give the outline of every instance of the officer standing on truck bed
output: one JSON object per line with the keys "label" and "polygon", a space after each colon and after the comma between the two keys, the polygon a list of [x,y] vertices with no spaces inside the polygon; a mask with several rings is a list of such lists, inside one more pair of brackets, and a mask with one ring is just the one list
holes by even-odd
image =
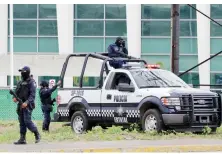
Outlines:
{"label": "officer standing on truck bed", "polygon": [[[107,51],[108,49],[108,56],[111,58],[124,58],[128,57],[128,51],[126,47],[125,46],[125,42],[123,38],[119,37],[117,37],[115,43],[109,45]],[[123,64],[124,64],[126,63],[120,60],[117,61],[113,60],[115,61],[111,61],[109,62],[110,66],[114,67],[115,69],[120,68],[121,68]]]}
{"label": "officer standing on truck bed", "polygon": [[43,123],[42,126],[42,130],[45,131],[49,131],[49,126],[51,121],[50,112],[52,112],[53,108],[52,105],[54,105],[53,103],[56,101],[54,97],[54,99],[51,99],[51,94],[56,90],[57,86],[59,86],[61,83],[61,81],[57,81],[59,82],[54,86],[51,88],[49,88],[49,85],[47,81],[42,81],[40,84],[41,88],[40,89],[39,94],[42,104],[42,110],[44,117]]}
{"label": "officer standing on truck bed", "polygon": [[[35,108],[35,102],[36,89],[36,85],[33,79],[31,79],[30,74],[30,68],[27,66],[26,66],[21,69],[19,69],[19,72],[21,72],[22,80],[18,82],[17,86],[15,90],[16,95],[23,101],[23,105],[22,103],[21,108],[18,113],[18,117],[20,125],[20,139],[16,142],[13,143],[16,144],[26,144],[26,136],[27,128],[32,132],[34,133],[36,141],[34,142],[37,143],[40,141],[40,135],[37,128],[31,119],[33,109]],[[13,102],[17,102],[16,98],[13,98]]]}

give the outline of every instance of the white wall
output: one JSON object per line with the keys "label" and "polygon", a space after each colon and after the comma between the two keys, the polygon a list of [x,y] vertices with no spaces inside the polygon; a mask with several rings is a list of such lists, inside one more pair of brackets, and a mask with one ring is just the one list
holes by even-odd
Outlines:
{"label": "white wall", "polygon": [[[74,46],[73,43],[73,29],[74,9],[73,4],[56,4],[57,10],[57,16],[58,30],[59,50],[59,54],[69,54],[73,53]],[[71,85],[72,85],[73,79],[74,78],[65,76],[64,81],[64,86]]]}
{"label": "white wall", "polygon": [[74,20],[73,13],[73,4],[56,4],[57,16],[58,35],[59,47],[59,54],[68,54],[73,53],[73,18]]}
{"label": "white wall", "polygon": [[127,26],[127,33],[128,51],[130,56],[133,56],[139,58],[141,57],[141,4],[126,4],[126,8]]}
{"label": "white wall", "polygon": [[[0,60],[2,56],[3,55],[7,53],[8,41],[8,21],[7,23],[8,19],[8,5],[6,4],[0,4],[0,21],[4,21],[5,22],[1,22],[0,27]],[[3,75],[0,75],[0,87],[5,86],[7,86],[7,76]],[[7,64],[9,65],[10,63],[9,62],[3,65],[0,65],[0,67],[3,66],[5,66]]]}
{"label": "white wall", "polygon": [[[197,13],[197,34],[198,42],[198,63],[199,63],[210,57],[210,20],[198,12]],[[207,62],[199,66],[199,78],[200,84],[210,84],[210,61]],[[210,4],[198,4],[197,3],[196,8],[204,13],[209,16],[210,16]],[[201,87],[201,89],[210,89],[210,87]]]}

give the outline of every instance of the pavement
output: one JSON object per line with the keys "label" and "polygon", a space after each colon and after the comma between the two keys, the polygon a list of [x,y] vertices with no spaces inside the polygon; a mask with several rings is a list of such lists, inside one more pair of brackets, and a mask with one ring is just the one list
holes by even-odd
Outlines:
{"label": "pavement", "polygon": [[210,139],[195,139],[189,138],[191,139],[185,139],[163,140],[139,140],[117,141],[98,141],[76,142],[69,142],[65,141],[59,142],[41,142],[37,144],[33,143],[29,143],[25,145],[2,144],[0,144],[0,152],[204,152],[202,151],[209,152],[215,152],[222,151],[222,140]]}

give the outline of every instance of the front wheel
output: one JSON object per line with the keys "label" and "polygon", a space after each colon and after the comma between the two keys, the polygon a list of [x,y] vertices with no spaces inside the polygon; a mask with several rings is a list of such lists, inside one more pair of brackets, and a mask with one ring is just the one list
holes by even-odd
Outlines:
{"label": "front wheel", "polygon": [[164,128],[164,124],[162,118],[162,117],[157,109],[150,109],[148,110],[144,113],[144,114],[142,118],[142,127],[143,131],[154,131],[161,132]]}
{"label": "front wheel", "polygon": [[88,120],[86,114],[82,111],[77,111],[72,115],[71,122],[71,126],[73,131],[77,134],[81,134],[88,129]]}

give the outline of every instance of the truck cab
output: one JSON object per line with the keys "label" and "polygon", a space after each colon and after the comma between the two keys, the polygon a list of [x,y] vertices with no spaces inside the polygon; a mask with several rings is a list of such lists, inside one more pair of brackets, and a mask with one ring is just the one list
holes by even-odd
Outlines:
{"label": "truck cab", "polygon": [[[109,61],[114,60],[104,55],[95,54],[77,55],[73,56],[81,56],[85,58],[80,78],[80,83],[79,87],[71,88],[63,88],[63,84],[58,90],[58,103],[57,112],[54,119],[58,121],[70,121],[72,129],[76,133],[82,133],[97,124],[116,125],[129,125],[136,122],[145,131],[150,131],[155,130],[159,132],[163,130],[170,129],[186,131],[201,131],[205,126],[209,126],[214,132],[221,124],[221,98],[219,94],[210,91],[193,88],[188,85],[181,79],[170,71],[160,69],[155,65],[147,65],[146,61],[139,59],[120,59],[127,62],[128,64],[119,69],[111,69],[107,66]],[[89,56],[103,61],[100,73],[99,85],[95,87],[82,87],[82,81]],[[64,64],[63,70],[61,74],[61,79],[64,79],[64,77],[69,59],[72,55],[71,54]],[[138,65],[133,65],[135,63]]]}

